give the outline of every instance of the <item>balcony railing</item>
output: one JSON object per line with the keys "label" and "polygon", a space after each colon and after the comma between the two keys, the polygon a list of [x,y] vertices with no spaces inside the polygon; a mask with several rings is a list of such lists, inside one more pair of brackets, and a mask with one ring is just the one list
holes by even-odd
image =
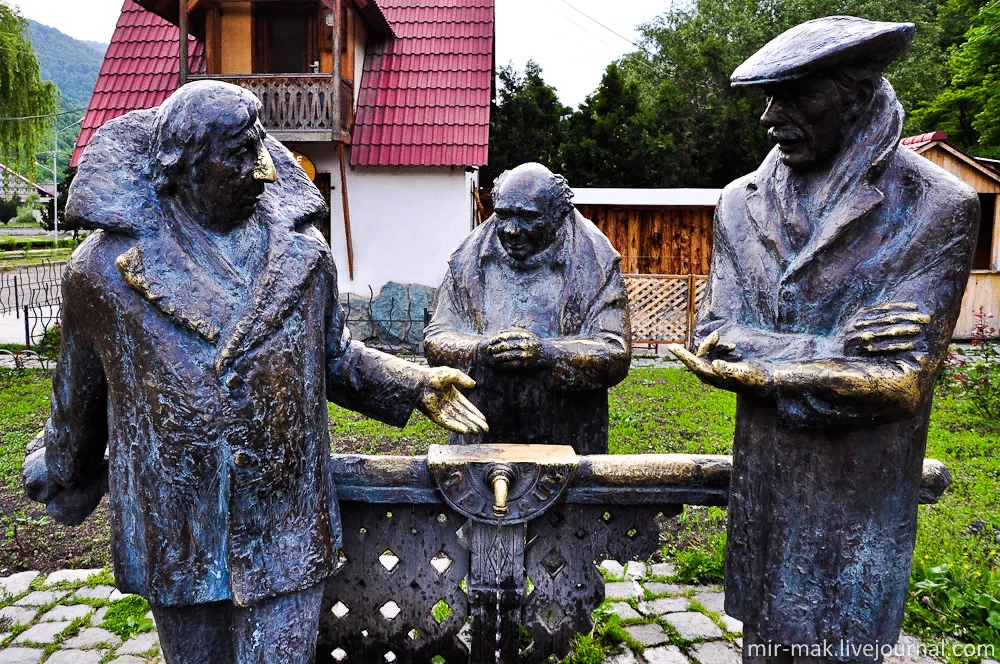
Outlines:
{"label": "balcony railing", "polygon": [[335,84],[332,75],[292,74],[260,74],[256,75],[215,75],[192,77],[219,80],[238,85],[254,93],[262,102],[261,121],[267,131],[279,140],[310,141],[327,141],[339,139],[343,120],[339,116],[335,98]]}

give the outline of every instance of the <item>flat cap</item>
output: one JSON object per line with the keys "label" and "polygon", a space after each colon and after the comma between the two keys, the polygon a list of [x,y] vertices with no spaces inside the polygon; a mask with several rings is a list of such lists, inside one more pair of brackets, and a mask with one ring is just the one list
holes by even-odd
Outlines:
{"label": "flat cap", "polygon": [[739,66],[731,76],[731,86],[759,85],[793,80],[832,67],[857,63],[886,65],[903,52],[913,37],[915,26],[911,23],[877,22],[851,16],[831,16],[804,22],[784,32],[769,42]]}

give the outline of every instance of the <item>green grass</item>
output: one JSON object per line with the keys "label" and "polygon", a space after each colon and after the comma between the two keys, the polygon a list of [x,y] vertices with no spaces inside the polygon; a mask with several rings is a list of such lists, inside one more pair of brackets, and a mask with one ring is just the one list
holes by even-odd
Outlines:
{"label": "green grass", "polygon": [[0,369],[0,481],[6,484],[8,488],[18,490],[20,485],[20,472],[26,446],[43,425],[48,414],[51,389],[51,372],[37,370]]}
{"label": "green grass", "polygon": [[[950,638],[971,643],[1000,644],[1000,498],[996,489],[1000,476],[1000,424],[975,417],[955,395],[943,392],[936,398],[929,433],[927,456],[945,462],[953,476],[953,484],[938,504],[920,507],[916,552],[905,629],[926,639]],[[701,385],[691,374],[677,369],[634,369],[627,380],[612,390],[610,402],[610,449],[612,453],[730,453],[734,420],[735,400],[733,395]],[[0,481],[16,489],[24,446],[43,423],[48,410],[49,372],[0,370]],[[725,511],[715,508],[688,508],[667,533],[664,556],[676,564],[678,581],[718,583],[721,579]],[[330,405],[332,446],[375,454],[422,454],[429,444],[446,442],[446,434],[417,413],[405,429],[394,428]],[[589,647],[585,641],[599,635],[582,636],[581,651]]]}

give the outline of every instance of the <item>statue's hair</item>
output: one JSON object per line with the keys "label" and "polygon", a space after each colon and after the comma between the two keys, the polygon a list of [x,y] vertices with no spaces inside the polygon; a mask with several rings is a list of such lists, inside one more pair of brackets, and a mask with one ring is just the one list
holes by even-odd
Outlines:
{"label": "statue's hair", "polygon": [[234,147],[246,131],[257,125],[261,102],[251,93],[234,85],[213,81],[199,81],[182,87],[159,107],[154,124],[151,167],[151,175],[156,192],[169,194],[176,186],[176,180],[181,173],[188,172],[194,178],[199,177],[199,171],[209,155]]}
{"label": "statue's hair", "polygon": [[[559,216],[565,215],[573,209],[572,199],[574,194],[566,178],[562,175],[553,173],[543,166],[548,178],[541,192],[544,193],[549,211]],[[494,180],[492,194],[494,205],[497,200],[500,188],[514,168],[503,172]]]}

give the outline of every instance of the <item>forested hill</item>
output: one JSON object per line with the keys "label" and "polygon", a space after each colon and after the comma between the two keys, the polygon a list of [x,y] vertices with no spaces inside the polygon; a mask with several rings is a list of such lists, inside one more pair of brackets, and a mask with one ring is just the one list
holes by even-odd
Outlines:
{"label": "forested hill", "polygon": [[[67,165],[79,131],[76,123],[82,119],[92,94],[107,46],[94,42],[77,40],[51,27],[29,20],[32,43],[39,62],[41,78],[55,82],[61,94],[59,110],[61,114],[56,121],[56,127],[61,130],[58,135],[59,159],[59,170],[63,171]],[[43,152],[38,155],[39,162],[45,165],[51,163],[50,145],[46,145]],[[42,171],[38,174],[41,179],[51,178],[51,173]]]}
{"label": "forested hill", "polygon": [[29,20],[32,42],[39,61],[42,78],[56,82],[63,97],[64,105],[70,108],[86,107],[92,93],[103,58],[105,48],[93,42],[86,42],[72,38],[56,29]]}

